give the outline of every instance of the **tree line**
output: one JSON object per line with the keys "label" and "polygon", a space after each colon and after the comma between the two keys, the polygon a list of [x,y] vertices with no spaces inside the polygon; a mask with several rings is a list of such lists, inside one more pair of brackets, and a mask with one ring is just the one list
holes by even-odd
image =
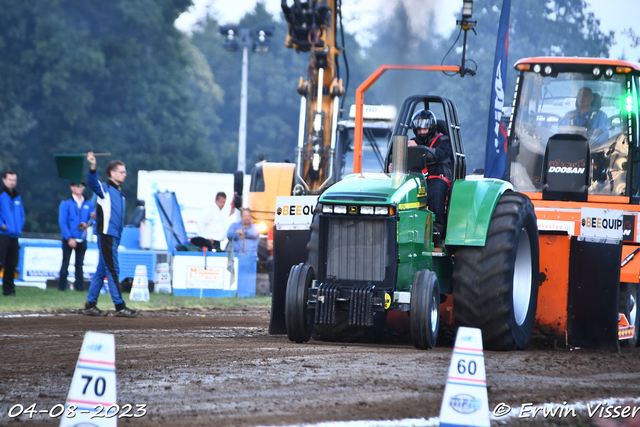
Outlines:
{"label": "tree line", "polygon": [[[0,169],[15,169],[19,178],[18,188],[27,212],[25,231],[57,233],[58,202],[68,196],[68,182],[57,177],[54,153],[109,152],[126,163],[129,175],[124,187],[130,213],[134,206],[138,170],[175,170],[217,172],[231,172],[236,169],[240,102],[241,51],[226,52],[218,21],[208,16],[189,37],[173,27],[174,20],[190,6],[191,0],[115,0],[107,3],[82,0],[0,0],[0,149]],[[284,19],[276,20],[260,4],[237,24],[248,29],[271,24],[275,29],[269,54],[250,53],[247,134],[247,172],[262,153],[269,161],[293,160],[297,137],[299,96],[296,90],[300,75],[306,78],[309,56],[284,47],[287,27]],[[470,171],[483,165],[493,57],[502,0],[475,0],[474,9],[478,35],[469,35],[467,57],[477,65],[477,76],[463,78],[431,73],[387,74],[365,95],[367,103],[399,104],[405,96],[416,93],[438,94],[453,99],[459,110]],[[509,60],[512,65],[518,58],[541,55],[607,57],[615,34],[601,32],[597,19],[586,11],[585,0],[558,0],[546,3],[535,0],[512,1]],[[355,88],[382,63],[429,64],[459,64],[460,56],[454,47],[445,59],[445,55],[456,40],[458,29],[445,37],[433,32],[433,23],[446,17],[427,16],[418,34],[408,26],[407,12],[400,3],[393,16],[378,25],[377,40],[364,50],[352,34],[346,34],[350,84],[345,107],[353,103]],[[506,88],[513,92],[515,73],[510,69]],[[345,67],[341,63],[341,77],[346,78]],[[98,167],[103,179],[105,162]]]}

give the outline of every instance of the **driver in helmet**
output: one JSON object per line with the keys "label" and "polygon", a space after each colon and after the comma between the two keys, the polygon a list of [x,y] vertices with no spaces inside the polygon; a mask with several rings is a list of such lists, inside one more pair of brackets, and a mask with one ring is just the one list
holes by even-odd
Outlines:
{"label": "driver in helmet", "polygon": [[559,123],[560,126],[582,126],[586,128],[588,138],[596,142],[606,142],[609,138],[609,121],[607,115],[602,111],[592,105],[594,99],[594,95],[592,89],[588,87],[582,87],[578,92],[576,103],[576,109],[568,112]]}
{"label": "driver in helmet", "polygon": [[[427,184],[427,204],[429,208],[435,215],[434,224],[434,243],[439,247],[443,242],[445,231],[445,208],[447,195],[451,188],[452,170],[452,150],[450,140],[448,136],[438,133],[436,116],[429,110],[419,110],[414,115],[411,121],[411,126],[416,138],[408,140],[408,146],[425,146],[432,152],[435,162],[429,163],[423,171]],[[392,172],[392,164],[389,164],[389,172]]]}

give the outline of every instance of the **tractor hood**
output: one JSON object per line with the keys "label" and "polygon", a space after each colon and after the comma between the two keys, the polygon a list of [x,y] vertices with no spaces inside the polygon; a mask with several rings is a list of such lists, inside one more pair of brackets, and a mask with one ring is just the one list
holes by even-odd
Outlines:
{"label": "tractor hood", "polygon": [[400,175],[365,173],[348,175],[325,191],[319,199],[319,203],[350,203],[374,205],[397,205],[399,209],[419,208],[421,202],[424,207],[426,200],[426,190],[423,177],[416,174]]}

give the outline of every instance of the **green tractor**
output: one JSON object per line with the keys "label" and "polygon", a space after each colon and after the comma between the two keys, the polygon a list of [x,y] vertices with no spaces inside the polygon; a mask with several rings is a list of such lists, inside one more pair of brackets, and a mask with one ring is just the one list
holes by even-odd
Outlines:
{"label": "green tractor", "polygon": [[[375,340],[380,336],[389,311],[408,312],[412,343],[419,349],[433,348],[437,340],[441,316],[441,304],[451,295],[454,325],[481,328],[485,348],[491,350],[524,349],[532,336],[537,305],[539,261],[538,233],[534,206],[526,195],[515,192],[510,182],[494,179],[465,180],[466,164],[457,111],[453,101],[438,96],[416,95],[406,98],[401,107],[391,140],[393,157],[387,155],[385,169],[393,162],[394,173],[351,174],[327,189],[319,198],[311,228],[307,262],[292,266],[287,283],[285,305],[286,330],[290,340],[299,343],[307,342],[312,337],[328,341]],[[419,109],[429,109],[437,115],[439,132],[450,137],[453,155],[453,181],[447,204],[447,222],[444,248],[434,248],[433,237],[434,214],[427,207],[427,189],[422,170],[430,162],[425,147],[407,147],[407,133],[412,115]]]}

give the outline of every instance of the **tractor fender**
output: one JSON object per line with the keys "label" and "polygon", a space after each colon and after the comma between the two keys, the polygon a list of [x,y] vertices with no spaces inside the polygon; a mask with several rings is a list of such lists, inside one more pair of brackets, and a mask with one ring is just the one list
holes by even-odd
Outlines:
{"label": "tractor fender", "polygon": [[513,190],[512,184],[502,180],[489,178],[477,180],[456,180],[452,189],[450,200],[446,237],[445,241],[446,245],[471,246],[485,246],[487,234],[492,214],[498,201],[504,192],[508,190]]}

